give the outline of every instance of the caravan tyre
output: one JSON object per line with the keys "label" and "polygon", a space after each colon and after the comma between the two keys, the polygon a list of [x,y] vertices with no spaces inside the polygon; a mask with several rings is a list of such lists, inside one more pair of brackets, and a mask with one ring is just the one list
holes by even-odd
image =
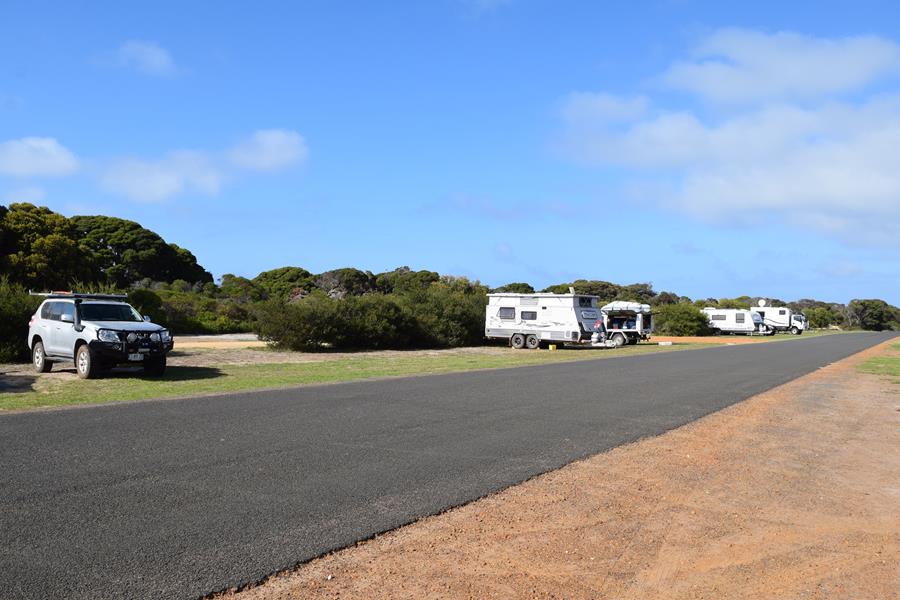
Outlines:
{"label": "caravan tyre", "polygon": [[626,345],[627,341],[624,335],[620,333],[617,333],[612,336],[612,340],[617,348]]}
{"label": "caravan tyre", "polygon": [[525,345],[525,336],[518,333],[511,336],[510,340],[510,344],[512,348],[517,349],[522,349]]}
{"label": "caravan tyre", "polygon": [[540,340],[534,335],[528,335],[525,340],[525,344],[528,349],[537,349],[540,344]]}

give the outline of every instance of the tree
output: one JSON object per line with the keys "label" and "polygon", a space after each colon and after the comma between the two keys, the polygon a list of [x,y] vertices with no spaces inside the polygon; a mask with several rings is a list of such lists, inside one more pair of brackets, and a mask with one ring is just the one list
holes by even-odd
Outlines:
{"label": "tree", "polygon": [[719,299],[717,304],[719,308],[726,309],[742,309],[746,310],[751,307],[750,298],[748,297],[733,298],[735,299],[723,298]]}
{"label": "tree", "polygon": [[522,282],[513,282],[494,289],[493,292],[498,293],[508,293],[531,294],[535,292],[534,288],[530,284]]}
{"label": "tree", "polygon": [[226,274],[221,277],[219,289],[222,294],[228,298],[244,303],[254,301],[260,301],[263,297],[263,292],[254,282],[244,277],[238,276],[231,274]]}
{"label": "tree", "polygon": [[650,303],[656,295],[655,291],[652,289],[652,285],[648,283],[635,283],[623,287],[615,299],[643,303]]}
{"label": "tree", "polygon": [[303,290],[308,293],[315,287],[315,276],[304,268],[287,266],[263,272],[256,276],[252,281],[267,297],[275,299],[286,299],[296,290]]}
{"label": "tree", "polygon": [[653,317],[655,332],[660,335],[683,336],[700,336],[709,334],[708,317],[703,311],[692,304],[683,303],[660,306],[655,309]]}
{"label": "tree", "polygon": [[848,304],[847,308],[852,321],[856,321],[862,329],[876,331],[894,329],[900,327],[900,310],[880,299],[854,299]]}
{"label": "tree", "polygon": [[362,295],[376,290],[376,281],[374,275],[370,272],[352,268],[342,268],[324,272],[315,278],[316,286],[332,298],[342,298],[348,295]]}
{"label": "tree", "polygon": [[375,276],[375,286],[377,290],[385,294],[394,293],[403,293],[411,290],[420,289],[424,289],[433,283],[440,280],[440,276],[437,272],[423,270],[419,271],[412,271],[408,266],[402,266],[392,271],[381,273]]}
{"label": "tree", "polygon": [[[658,306],[676,304],[680,302],[681,298],[677,295],[670,292],[664,291],[657,294],[656,297],[652,299],[651,304]],[[690,302],[690,300],[688,299],[685,301]]]}
{"label": "tree", "polygon": [[805,310],[804,313],[808,320],[811,327],[815,329],[821,329],[829,327],[837,321],[839,316],[834,314],[830,309],[821,307],[813,307]]}
{"label": "tree", "polygon": [[82,249],[100,274],[96,279],[109,281],[121,287],[127,287],[137,281],[146,278],[156,281],[170,282],[177,279],[184,280],[192,284],[211,282],[213,277],[198,264],[195,256],[189,251],[174,244],[168,244],[157,234],[132,221],[106,216],[75,216],[71,220],[79,237]]}
{"label": "tree", "polygon": [[83,258],[77,239],[77,233],[71,222],[65,217],[51,211],[45,207],[39,207],[26,203],[17,203],[10,206],[3,216],[3,243],[7,252],[4,261],[12,280],[28,287],[40,289],[66,289],[73,280],[89,280],[91,272],[90,261]]}
{"label": "tree", "polygon": [[580,279],[570,283],[563,283],[547,287],[542,291],[550,293],[569,293],[569,287],[574,288],[576,294],[593,295],[598,296],[603,303],[619,298],[623,291],[623,287],[610,282],[599,280],[588,280]]}

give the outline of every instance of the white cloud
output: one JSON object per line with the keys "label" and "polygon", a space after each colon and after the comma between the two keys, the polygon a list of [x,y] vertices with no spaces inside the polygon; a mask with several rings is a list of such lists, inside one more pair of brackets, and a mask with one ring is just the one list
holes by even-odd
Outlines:
{"label": "white cloud", "polygon": [[258,131],[236,146],[224,152],[209,152],[190,150],[174,151],[158,159],[128,158],[111,161],[102,169],[100,180],[101,187],[109,192],[142,202],[161,202],[181,195],[190,194],[212,196],[218,194],[223,184],[238,175],[240,170],[269,172],[301,163],[309,153],[301,134],[289,130],[271,129]]}
{"label": "white cloud", "polygon": [[[878,96],[857,92],[852,100],[841,98],[839,93],[868,82],[890,90],[887,74],[897,47],[891,42],[872,37],[825,40],[790,34],[767,35],[727,30],[713,35],[703,47],[705,53],[726,55],[731,62],[722,77],[730,84],[719,90],[712,77],[708,86],[701,77],[672,80],[681,62],[667,72],[666,81],[695,93],[700,100],[723,99],[742,101],[708,115],[700,106],[669,108],[634,97],[619,98],[605,94],[570,94],[561,112],[564,129],[560,146],[570,158],[591,165],[620,168],[635,189],[654,190],[656,202],[706,221],[736,225],[788,224],[869,243],[900,245],[900,239],[893,232],[900,229],[900,133],[900,90]],[[788,74],[805,66],[818,68],[791,83]],[[771,80],[765,90],[745,90],[754,78]],[[820,65],[830,63],[836,73],[825,75]],[[858,72],[850,76],[848,64],[856,65]],[[757,51],[744,53],[740,42]],[[802,104],[786,97],[803,95]],[[703,72],[704,64],[698,63],[694,74]],[[793,47],[798,56],[786,56]]]}
{"label": "white cloud", "polygon": [[571,94],[565,99],[562,110],[563,118],[567,121],[576,123],[582,127],[587,125],[604,126],[612,122],[629,121],[639,118],[645,114],[649,105],[647,98],[640,96],[629,98],[620,98],[611,94],[605,93],[576,92]]}
{"label": "white cloud", "polygon": [[271,171],[280,169],[306,161],[308,150],[304,139],[301,135],[294,131],[279,129],[258,130],[248,139],[234,146],[229,153],[229,157],[233,164],[244,169],[260,171]]}
{"label": "white cloud", "polygon": [[662,77],[663,82],[672,88],[681,89],[715,101],[741,103],[755,100],[779,98],[807,98],[859,89],[885,75],[900,73],[900,47],[895,42],[874,36],[863,36],[832,39],[818,38],[787,32],[773,34],[741,29],[721,29],[703,40],[695,50],[692,60],[675,62]]}
{"label": "white cloud", "polygon": [[206,154],[192,151],[175,151],[158,160],[124,159],[113,162],[105,171],[101,177],[101,186],[109,192],[120,194],[134,200],[146,202],[159,202],[184,193],[214,195],[219,192],[224,176],[222,172],[215,166]]}
{"label": "white cloud", "polygon": [[136,69],[146,74],[158,76],[173,76],[177,71],[176,65],[169,52],[155,42],[131,40],[126,42],[118,49],[117,56],[120,65]]}
{"label": "white cloud", "polygon": [[45,196],[45,189],[35,186],[30,186],[8,191],[3,196],[5,203],[9,204],[14,203],[36,203],[41,201]]}
{"label": "white cloud", "polygon": [[37,137],[27,137],[18,139],[0,142],[0,174],[19,177],[54,176],[68,175],[76,171],[78,167],[78,161],[74,154],[53,138]]}

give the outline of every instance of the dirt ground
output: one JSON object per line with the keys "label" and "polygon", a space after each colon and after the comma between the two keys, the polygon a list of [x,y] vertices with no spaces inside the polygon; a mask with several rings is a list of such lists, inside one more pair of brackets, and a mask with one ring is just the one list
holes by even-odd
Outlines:
{"label": "dirt ground", "polygon": [[898,599],[900,590],[900,384],[854,371],[865,357],[890,352],[884,344],[666,434],[612,450],[441,515],[435,516],[312,562],[241,593],[243,600],[322,598],[638,598],[693,599],[707,598]]}

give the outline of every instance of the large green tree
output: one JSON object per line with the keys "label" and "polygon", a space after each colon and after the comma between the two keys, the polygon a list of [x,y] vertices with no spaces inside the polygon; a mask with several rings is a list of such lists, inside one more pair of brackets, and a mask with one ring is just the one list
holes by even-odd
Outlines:
{"label": "large green tree", "polygon": [[858,324],[862,329],[878,331],[893,329],[900,327],[900,310],[881,299],[854,299],[848,304],[847,309],[852,324]]}
{"label": "large green tree", "polygon": [[79,247],[78,234],[71,221],[62,215],[55,213],[44,207],[40,207],[27,203],[14,203],[2,215],[2,248],[5,255],[2,260],[11,280],[34,289],[56,289],[67,288],[73,281],[89,279],[92,269],[91,259],[84,256],[83,249]]}
{"label": "large green tree", "polygon": [[135,222],[114,217],[100,216],[76,216],[71,219],[84,250],[91,258],[96,270],[96,280],[104,280],[124,288],[141,279],[169,282],[180,279],[192,283],[204,283],[213,281],[211,274],[201,267],[192,253],[174,244],[169,244],[159,235]]}

